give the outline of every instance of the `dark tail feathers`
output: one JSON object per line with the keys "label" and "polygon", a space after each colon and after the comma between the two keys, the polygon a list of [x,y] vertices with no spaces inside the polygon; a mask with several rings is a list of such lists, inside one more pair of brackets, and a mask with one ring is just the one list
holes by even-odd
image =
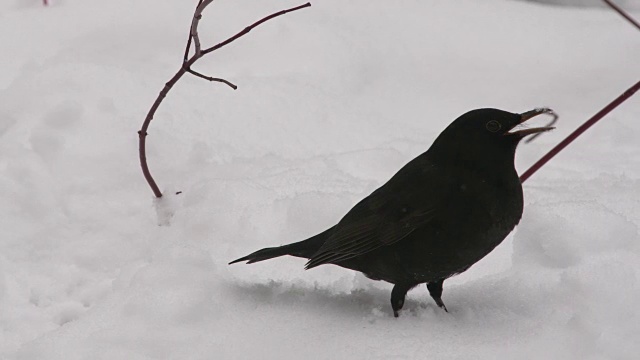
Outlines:
{"label": "dark tail feathers", "polygon": [[247,264],[249,264],[281,256],[285,255],[289,255],[288,245],[284,245],[286,246],[266,248],[259,250],[244,257],[235,260],[229,263],[230,264],[239,263],[237,262],[247,261]]}
{"label": "dark tail feathers", "polygon": [[333,227],[325,231],[306,240],[278,247],[265,248],[257,251],[246,256],[235,260],[229,263],[230,264],[245,261],[249,264],[285,255],[288,255],[310,259],[314,255],[330,235],[333,231]]}

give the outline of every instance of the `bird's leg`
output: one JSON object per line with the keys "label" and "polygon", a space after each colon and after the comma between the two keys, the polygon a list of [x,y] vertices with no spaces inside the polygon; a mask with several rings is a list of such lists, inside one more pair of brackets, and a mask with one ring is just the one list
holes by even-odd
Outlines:
{"label": "bird's leg", "polygon": [[416,285],[397,284],[392,288],[391,299],[391,305],[394,313],[394,317],[399,317],[399,310],[401,310],[404,304],[405,298],[408,291]]}
{"label": "bird's leg", "polygon": [[443,285],[444,279],[441,279],[436,281],[427,283],[427,287],[431,296],[435,301],[438,306],[448,312],[448,311],[441,298],[443,290]]}

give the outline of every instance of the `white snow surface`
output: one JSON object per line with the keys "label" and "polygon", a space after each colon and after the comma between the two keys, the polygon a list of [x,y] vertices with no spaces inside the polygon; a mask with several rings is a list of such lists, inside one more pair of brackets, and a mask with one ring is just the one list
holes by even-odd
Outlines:
{"label": "white snow surface", "polygon": [[[561,114],[556,130],[519,147],[516,165],[521,172],[589,117],[639,79],[640,33],[607,8],[556,7],[523,1],[491,0],[425,1],[321,0],[308,8],[268,22],[231,45],[198,61],[196,70],[238,83],[238,90],[190,76],[181,80],[162,104],[148,132],[149,167],[166,195],[155,202],[139,168],[136,133],[161,87],[179,68],[195,1],[59,0],[44,8],[38,0],[5,0],[0,3],[0,357],[7,359],[636,359],[640,350],[640,144],[640,97],[633,98],[610,114],[524,184],[525,211],[519,227],[496,250],[465,273],[446,281],[443,298],[450,312],[438,310],[423,286],[412,290],[400,318],[394,319],[389,305],[390,285],[332,265],[303,271],[304,260],[287,257],[251,265],[227,266],[227,262],[257,249],[302,240],[334,224],[356,202],[382,184],[404,164],[428,148],[439,132],[458,115],[477,107],[494,107],[520,112],[544,105]],[[219,1],[209,6],[200,25],[203,45],[215,44],[269,13],[300,4],[294,1]]]}

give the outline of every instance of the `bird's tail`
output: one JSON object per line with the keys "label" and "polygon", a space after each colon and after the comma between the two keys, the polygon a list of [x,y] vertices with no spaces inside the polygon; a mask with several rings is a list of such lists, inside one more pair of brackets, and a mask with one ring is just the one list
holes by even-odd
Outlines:
{"label": "bird's tail", "polygon": [[333,227],[325,231],[308,239],[298,242],[286,245],[261,249],[246,256],[235,260],[229,263],[230,264],[245,261],[249,264],[285,255],[305,258],[309,259],[314,255],[330,235],[333,231]]}

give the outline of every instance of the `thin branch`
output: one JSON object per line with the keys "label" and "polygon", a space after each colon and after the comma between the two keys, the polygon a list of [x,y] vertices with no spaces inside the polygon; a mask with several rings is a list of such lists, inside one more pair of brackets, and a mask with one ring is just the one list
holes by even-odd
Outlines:
{"label": "thin branch", "polygon": [[201,53],[201,44],[199,38],[198,31],[197,33],[196,27],[200,20],[202,16],[198,15],[199,16],[194,17],[194,20],[192,28],[191,37],[193,40],[194,45],[195,49],[195,54],[198,55]]}
{"label": "thin branch", "polygon": [[[144,176],[156,197],[158,198],[162,197],[162,194],[158,187],[149,170],[146,158],[146,138],[148,134],[147,131],[150,124],[155,114],[161,103],[176,82],[183,76],[186,71],[187,70],[183,67],[168,81],[160,92],[146,116],[141,129],[138,133],[139,139],[139,154],[142,171]],[[186,63],[190,66],[189,62]]]}
{"label": "thin branch", "polygon": [[[559,117],[556,113],[552,111],[552,112],[548,113],[551,114],[552,118],[552,119],[549,123],[544,126],[546,127],[552,127],[557,121]],[[525,143],[529,143],[542,134],[542,132],[538,132],[528,138],[525,142]]]}
{"label": "thin branch", "polygon": [[224,79],[220,78],[215,78],[207,76],[189,68],[188,67],[187,72],[191,74],[201,78],[212,82],[220,82],[225,84],[229,86],[235,90],[237,90],[237,86],[234,84]]}
{"label": "thin branch", "polygon": [[213,0],[199,0],[199,4],[195,11],[193,18],[191,27],[190,32],[190,39],[193,39],[195,50],[195,56],[201,56],[201,50],[202,50],[198,32],[198,26],[200,21],[202,17],[202,13],[207,6],[213,2]]}
{"label": "thin branch", "polygon": [[[177,72],[165,85],[154,102],[146,116],[141,128],[138,132],[139,142],[139,157],[143,174],[157,199],[163,196],[151,174],[147,163],[146,150],[146,138],[148,135],[148,129],[158,108],[171,89],[182,77],[187,72],[204,79],[210,81],[223,83],[231,87],[235,90],[237,86],[228,81],[223,79],[206,76],[191,69],[192,65],[207,53],[212,52],[228,44],[247,33],[252,29],[261,24],[271,19],[290,12],[310,6],[310,2],[294,8],[281,11],[268,16],[252,24],[236,35],[215,46],[202,51],[197,29],[204,10],[214,0],[199,0],[198,5],[195,10],[183,59],[183,64]],[[189,58],[190,51],[192,42],[195,47],[195,54]]]}
{"label": "thin branch", "polygon": [[634,26],[639,30],[640,30],[640,23],[637,21],[621,8],[612,1],[610,0],[602,0],[615,11],[617,12]]}
{"label": "thin branch", "polygon": [[[590,127],[597,122],[614,109],[629,98],[640,89],[640,81],[639,81],[613,101],[593,116],[556,146],[533,165],[520,177],[521,182],[525,181],[550,160]],[[640,23],[637,21],[611,0],[603,0],[607,5],[617,12],[639,30],[640,30]]]}
{"label": "thin branch", "polygon": [[184,54],[183,63],[188,61],[189,54],[192,41],[192,38],[190,34],[189,35],[189,36]]}
{"label": "thin branch", "polygon": [[235,35],[224,41],[212,47],[206,49],[202,51],[203,56],[204,55],[211,52],[221,48],[225,46],[243,36],[250,32],[254,28],[269,20],[287,13],[311,6],[310,2],[302,5],[292,8],[281,11],[268,16],[250,25]]}
{"label": "thin branch", "polygon": [[598,121],[629,98],[640,89],[640,81],[639,81],[610,103],[588,120],[546,154],[532,166],[520,177],[520,181],[523,183],[539,169],[572,142],[579,136]]}
{"label": "thin branch", "polygon": [[[193,24],[194,20],[192,18],[192,24],[190,27],[189,35],[183,59],[183,63],[188,61],[191,46],[192,42],[192,34]],[[203,0],[199,0],[195,10],[194,13],[195,13],[202,3]]]}

